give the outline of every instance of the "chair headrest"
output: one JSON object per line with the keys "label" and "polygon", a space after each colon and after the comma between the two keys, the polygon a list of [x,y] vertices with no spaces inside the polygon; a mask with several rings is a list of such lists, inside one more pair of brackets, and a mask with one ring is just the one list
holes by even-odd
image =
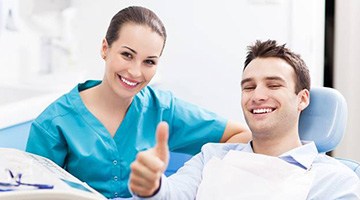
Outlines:
{"label": "chair headrest", "polygon": [[310,103],[308,107],[302,112],[300,116],[299,127],[299,132],[301,140],[309,140],[314,141],[316,145],[319,152],[328,152],[336,148],[336,147],[340,142],[345,132],[348,111],[346,101],[342,94],[335,89],[331,88],[321,87],[317,87],[310,90]]}

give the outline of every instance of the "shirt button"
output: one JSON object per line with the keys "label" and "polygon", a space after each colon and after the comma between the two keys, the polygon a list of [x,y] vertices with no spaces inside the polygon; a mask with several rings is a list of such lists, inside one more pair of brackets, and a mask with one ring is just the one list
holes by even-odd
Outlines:
{"label": "shirt button", "polygon": [[118,177],[116,176],[114,176],[114,180],[117,181],[118,179]]}
{"label": "shirt button", "polygon": [[116,191],[114,194],[115,197],[118,197],[118,193]]}
{"label": "shirt button", "polygon": [[114,160],[113,163],[115,165],[117,165],[117,160]]}

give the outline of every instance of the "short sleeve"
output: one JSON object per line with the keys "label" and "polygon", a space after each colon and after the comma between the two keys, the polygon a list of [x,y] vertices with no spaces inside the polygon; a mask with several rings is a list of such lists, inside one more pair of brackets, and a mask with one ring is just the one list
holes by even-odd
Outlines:
{"label": "short sleeve", "polygon": [[61,138],[59,133],[54,132],[50,135],[50,131],[45,129],[36,122],[38,121],[34,121],[31,126],[29,136],[26,147],[26,151],[32,153],[45,157],[53,161],[58,165],[62,167],[64,167],[64,163],[67,151],[65,146],[66,144]]}
{"label": "short sleeve", "polygon": [[198,153],[203,145],[209,142],[219,142],[224,132],[226,126],[227,120],[220,116],[212,112],[195,105],[179,99],[177,98],[173,98],[172,106],[171,109],[172,113],[172,117],[170,122],[171,130],[169,141],[170,150],[173,151],[191,154],[195,154]]}

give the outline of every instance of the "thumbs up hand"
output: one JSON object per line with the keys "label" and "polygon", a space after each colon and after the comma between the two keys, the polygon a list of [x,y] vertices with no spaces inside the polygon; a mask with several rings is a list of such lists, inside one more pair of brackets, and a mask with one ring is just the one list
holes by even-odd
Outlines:
{"label": "thumbs up hand", "polygon": [[130,169],[131,167],[130,181],[129,185],[132,192],[140,196],[144,197],[148,197],[154,195],[155,191],[160,187],[160,182],[161,176],[165,170],[168,164],[169,158],[168,138],[169,134],[168,125],[166,122],[160,122],[157,127],[156,134],[156,144],[154,148],[138,153],[135,161],[131,164]]}

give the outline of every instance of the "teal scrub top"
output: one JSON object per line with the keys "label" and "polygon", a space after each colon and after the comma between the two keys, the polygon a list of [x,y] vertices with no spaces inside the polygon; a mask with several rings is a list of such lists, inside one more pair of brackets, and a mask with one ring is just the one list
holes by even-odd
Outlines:
{"label": "teal scrub top", "polygon": [[210,142],[219,142],[226,126],[226,120],[213,113],[176,98],[170,92],[158,90],[146,85],[134,98],[120,126],[113,138],[100,121],[87,109],[80,96],[80,91],[93,87],[101,83],[101,81],[87,81],[78,85],[68,93],[59,98],[45,109],[32,123],[27,144],[26,151],[47,157],[76,177],[90,186],[108,198],[125,197],[131,197],[128,188],[128,182],[130,170],[130,165],[134,160],[137,153],[153,147],[156,140],[155,136],[157,124],[161,121],[166,121],[169,125],[169,147],[171,151],[195,154],[199,152],[203,144]]}

